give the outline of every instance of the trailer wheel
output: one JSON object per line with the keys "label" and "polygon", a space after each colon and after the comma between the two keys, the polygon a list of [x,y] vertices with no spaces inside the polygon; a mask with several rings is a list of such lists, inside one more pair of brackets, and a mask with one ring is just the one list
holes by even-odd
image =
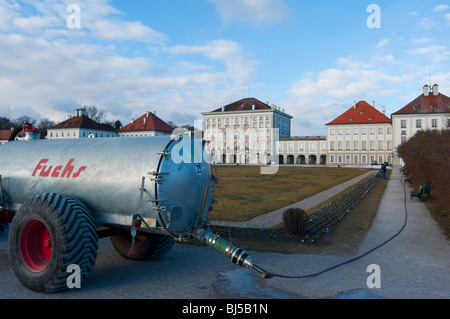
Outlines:
{"label": "trailer wheel", "polygon": [[166,235],[151,234],[145,233],[137,233],[135,240],[135,247],[136,253],[129,256],[129,252],[131,248],[131,236],[130,231],[122,234],[111,237],[111,242],[118,253],[123,257],[131,260],[142,261],[149,261],[158,259],[170,251],[174,244],[174,240],[173,237]]}
{"label": "trailer wheel", "polygon": [[82,202],[67,195],[51,193],[37,196],[23,204],[15,216],[11,225],[9,238],[10,254],[15,275],[22,284],[32,290],[40,292],[52,293],[67,289],[67,279],[72,274],[68,270],[68,266],[73,265],[79,266],[81,283],[85,280],[95,263],[98,247],[98,238],[96,226],[90,212]]}

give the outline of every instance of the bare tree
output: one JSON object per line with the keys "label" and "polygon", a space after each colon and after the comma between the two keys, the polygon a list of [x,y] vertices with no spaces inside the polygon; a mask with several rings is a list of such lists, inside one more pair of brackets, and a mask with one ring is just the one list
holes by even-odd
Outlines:
{"label": "bare tree", "polygon": [[41,136],[42,137],[46,137],[47,135],[47,129],[52,127],[55,126],[56,123],[55,122],[48,119],[44,118],[37,124],[37,128],[40,130]]}
{"label": "bare tree", "polygon": [[21,126],[25,123],[29,123],[35,126],[37,121],[29,116],[25,115],[23,115],[12,122],[14,127],[16,128]]}
{"label": "bare tree", "polygon": [[82,108],[86,110],[86,115],[91,119],[95,121],[100,123],[104,117],[106,111],[98,109],[96,106],[92,105],[90,106],[85,106]]}
{"label": "bare tree", "polygon": [[7,130],[11,129],[14,125],[8,118],[4,117],[0,117],[0,130]]}
{"label": "bare tree", "polygon": [[169,121],[166,123],[170,126],[175,129],[178,128],[178,125],[172,121]]}

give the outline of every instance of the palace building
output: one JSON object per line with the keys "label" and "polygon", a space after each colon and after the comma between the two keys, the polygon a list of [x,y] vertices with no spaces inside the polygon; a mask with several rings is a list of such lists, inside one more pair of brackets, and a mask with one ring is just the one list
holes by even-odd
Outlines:
{"label": "palace building", "polygon": [[425,84],[423,94],[391,115],[392,119],[376,109],[374,101],[373,106],[365,101],[356,102],[345,112],[326,124],[326,136],[312,136],[298,137],[290,135],[291,121],[293,117],[277,106],[262,102],[255,98],[245,98],[209,112],[202,113],[204,120],[204,137],[209,143],[211,153],[217,163],[255,164],[266,164],[271,163],[286,164],[333,165],[365,165],[386,162],[396,165],[402,164],[396,153],[397,146],[404,142],[419,130],[433,129],[440,130],[449,128],[450,98],[438,92],[440,87],[436,84],[431,87]]}
{"label": "palace building", "polygon": [[[450,97],[439,92],[439,86],[435,84],[431,87],[427,84],[423,88],[423,93],[415,99],[399,110],[391,115],[393,131],[393,144],[395,149],[402,143],[411,137],[415,135],[418,130],[443,130],[449,128],[450,110]],[[402,164],[395,151],[394,154],[394,164],[398,165]]]}
{"label": "palace building", "polygon": [[271,161],[277,161],[273,156],[277,149],[275,144],[279,137],[289,137],[291,129],[291,119],[294,118],[275,105],[262,102],[254,98],[245,98],[209,112],[202,113],[204,120],[204,138],[210,142],[210,151],[217,163],[260,164],[265,164]]}
{"label": "palace building", "polygon": [[384,114],[371,105],[364,101],[354,102],[352,107],[332,121],[326,124],[327,132],[328,156],[328,163],[341,165],[356,164],[367,164],[387,162],[392,162],[392,128],[390,119]]}

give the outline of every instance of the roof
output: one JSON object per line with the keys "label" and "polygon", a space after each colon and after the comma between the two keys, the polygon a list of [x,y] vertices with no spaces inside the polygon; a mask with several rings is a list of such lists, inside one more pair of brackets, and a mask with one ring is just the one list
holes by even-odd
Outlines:
{"label": "roof", "polygon": [[[270,110],[271,108],[270,106],[266,104],[255,98],[246,98],[242,99],[217,109],[211,112],[221,112],[226,111],[224,112],[235,111],[241,111],[262,110]],[[253,106],[254,104],[254,108],[253,110]]]}
{"label": "roof", "polygon": [[253,98],[245,98],[219,108],[210,112],[203,112],[202,115],[211,115],[214,113],[230,112],[251,111],[274,111],[279,113],[288,118],[294,118],[290,115],[284,112],[284,110],[280,110],[280,108],[273,105],[271,106],[257,99],[252,97]]}
{"label": "roof", "polygon": [[[0,140],[4,140],[8,141],[11,135],[14,131],[15,130],[0,130]],[[17,135],[16,137],[23,137],[23,130],[21,130]]]}
{"label": "roof", "polygon": [[115,128],[108,124],[98,123],[84,115],[72,117],[48,129],[74,129],[74,128],[94,130],[115,132]]}
{"label": "roof", "polygon": [[0,140],[8,140],[11,135],[13,131],[14,130],[0,130]]}
{"label": "roof", "polygon": [[360,101],[357,103],[341,115],[332,121],[326,124],[327,125],[355,124],[370,124],[391,123],[390,118],[365,101]]}
{"label": "roof", "polygon": [[119,132],[143,131],[153,131],[166,132],[171,133],[175,129],[169,125],[158,117],[152,112],[148,112],[136,120],[133,121],[119,130]]}
{"label": "roof", "polygon": [[438,93],[438,95],[434,95],[432,92],[428,95],[422,94],[402,108],[396,112],[391,115],[412,114],[425,114],[442,113],[446,113],[450,112],[450,98],[444,94]]}

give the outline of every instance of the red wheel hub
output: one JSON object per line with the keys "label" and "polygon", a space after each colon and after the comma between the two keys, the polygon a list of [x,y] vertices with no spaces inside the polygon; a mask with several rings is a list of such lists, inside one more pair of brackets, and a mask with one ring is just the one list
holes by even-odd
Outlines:
{"label": "red wheel hub", "polygon": [[24,226],[21,232],[20,239],[20,249],[22,258],[28,269],[34,272],[39,272],[45,269],[49,263],[52,253],[52,243],[50,233],[49,231],[43,222],[39,220],[29,220]]}

